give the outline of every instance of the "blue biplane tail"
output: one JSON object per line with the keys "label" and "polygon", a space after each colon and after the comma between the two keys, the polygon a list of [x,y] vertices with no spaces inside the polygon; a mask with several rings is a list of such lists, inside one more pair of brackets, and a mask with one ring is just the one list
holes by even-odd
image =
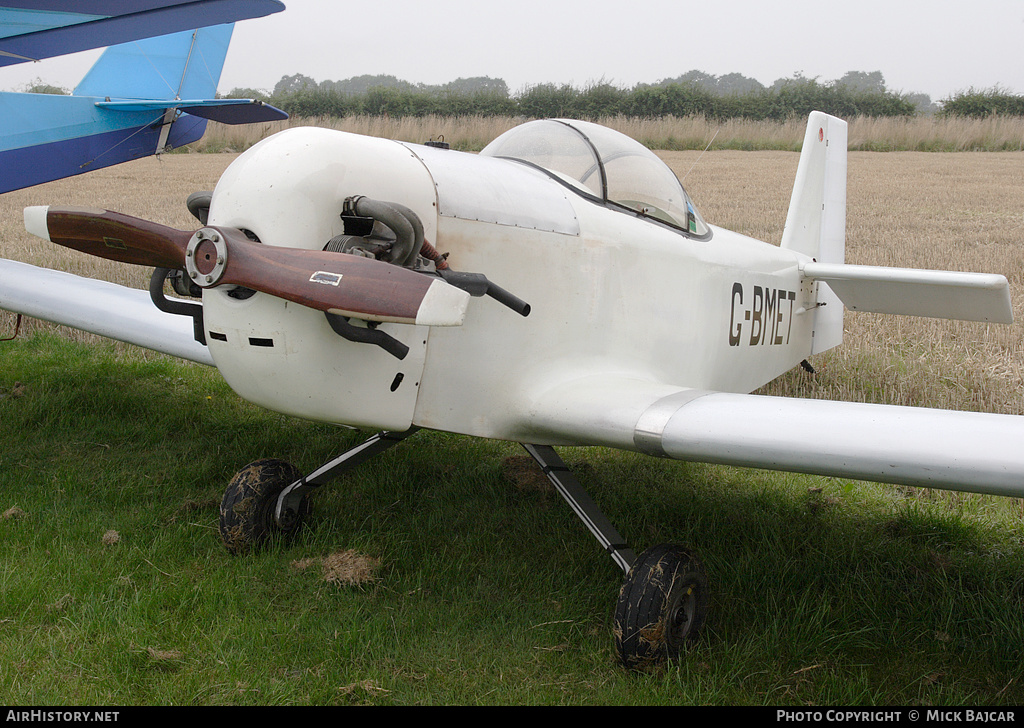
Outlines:
{"label": "blue biplane tail", "polygon": [[284,111],[251,99],[216,99],[216,90],[234,25],[223,24],[108,47],[70,96],[24,93],[0,93],[0,193],[74,175],[155,154],[197,141],[204,134],[208,120],[231,124],[271,121],[288,118]]}

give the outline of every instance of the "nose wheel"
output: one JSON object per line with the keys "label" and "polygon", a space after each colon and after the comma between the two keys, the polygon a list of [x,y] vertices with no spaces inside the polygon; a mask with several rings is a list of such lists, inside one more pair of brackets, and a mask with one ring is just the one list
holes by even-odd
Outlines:
{"label": "nose wheel", "polygon": [[288,487],[301,479],[301,473],[291,464],[277,459],[262,459],[249,464],[237,473],[230,482],[223,497],[220,510],[219,529],[225,548],[232,554],[241,555],[259,547],[275,535],[292,535],[298,531],[309,511],[308,500],[304,498],[277,517],[275,513],[280,494]]}

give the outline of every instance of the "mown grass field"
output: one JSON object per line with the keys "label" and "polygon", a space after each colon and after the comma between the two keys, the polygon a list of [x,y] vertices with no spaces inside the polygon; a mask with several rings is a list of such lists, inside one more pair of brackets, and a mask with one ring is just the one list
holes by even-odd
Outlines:
{"label": "mown grass field", "polygon": [[[0,347],[0,702],[23,705],[553,704],[782,705],[1018,705],[1024,703],[1024,533],[1021,501],[660,460],[600,449],[568,449],[562,454],[623,534],[639,549],[666,541],[692,546],[706,562],[712,589],[710,621],[700,641],[679,662],[648,674],[626,673],[614,660],[610,620],[621,575],[554,492],[524,470],[519,446],[424,432],[314,496],[314,522],[299,539],[241,559],[224,552],[216,529],[218,504],[228,478],[248,461],[273,455],[310,470],[365,435],[275,415],[239,400],[212,370],[27,321],[19,338]],[[1024,314],[1020,244],[1024,236],[1024,153],[853,153],[849,156],[848,259],[852,262],[1002,272],[1011,280],[1018,323]],[[848,314],[845,346],[814,360],[816,375],[795,371],[766,387],[773,393],[1024,414],[1022,324],[1002,327]],[[144,286],[148,271],[99,262],[34,240],[21,230],[21,208],[33,204],[95,204],[186,228],[193,224],[183,204],[188,192],[212,187],[231,154],[192,154],[150,159],[0,197],[0,256]],[[798,155],[787,151],[663,152],[710,222],[774,242],[780,238]],[[0,312],[0,337],[14,332],[14,316]]]}

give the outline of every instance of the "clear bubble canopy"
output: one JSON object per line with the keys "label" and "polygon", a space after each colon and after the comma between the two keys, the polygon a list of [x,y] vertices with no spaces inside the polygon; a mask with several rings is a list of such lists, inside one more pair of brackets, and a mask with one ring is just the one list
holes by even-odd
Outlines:
{"label": "clear bubble canopy", "polygon": [[512,129],[498,137],[482,150],[481,155],[516,159],[541,167],[581,193],[620,206],[699,236],[707,234],[709,230],[676,176],[666,164],[642,144],[623,134],[598,124],[575,120],[550,119],[528,122]]}

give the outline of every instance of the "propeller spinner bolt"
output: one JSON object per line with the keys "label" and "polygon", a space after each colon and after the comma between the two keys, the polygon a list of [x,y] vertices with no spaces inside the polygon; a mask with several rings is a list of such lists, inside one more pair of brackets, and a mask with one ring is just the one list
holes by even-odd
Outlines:
{"label": "propeller spinner bolt", "polygon": [[225,270],[228,256],[226,243],[223,237],[214,230],[203,229],[196,232],[188,242],[185,252],[185,268],[191,278],[202,287],[208,287],[216,285],[220,280]]}

